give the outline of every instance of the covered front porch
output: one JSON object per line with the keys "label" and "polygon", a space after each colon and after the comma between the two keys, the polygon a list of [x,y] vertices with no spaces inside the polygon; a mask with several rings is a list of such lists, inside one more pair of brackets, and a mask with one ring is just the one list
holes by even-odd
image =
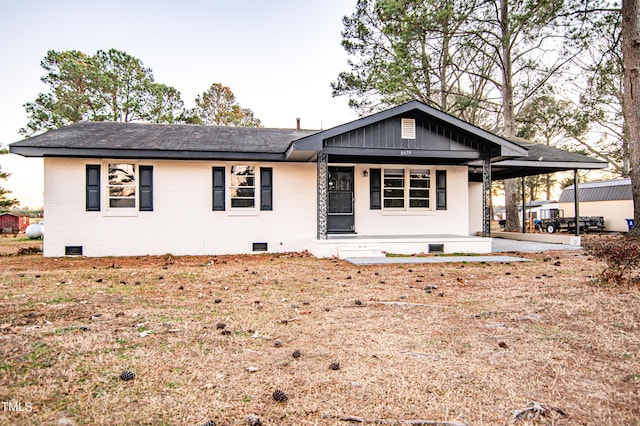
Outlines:
{"label": "covered front porch", "polygon": [[317,166],[316,238],[308,242],[308,250],[318,257],[379,257],[387,254],[488,253],[492,251],[490,238],[491,184],[493,180],[566,170],[603,168],[607,165],[584,156],[526,142],[505,139],[421,103],[414,101],[355,121],[296,140],[287,149],[286,158],[290,161],[316,162]]}
{"label": "covered front porch", "polygon": [[[317,236],[308,243],[310,253],[323,257],[381,256],[385,254],[454,253],[490,253],[492,240],[488,238],[490,173],[491,162],[526,155],[526,150],[515,144],[418,102],[410,103],[294,141],[287,151],[287,159],[294,161],[312,161],[317,163]],[[485,177],[481,185],[469,186],[469,163],[481,162]],[[478,223],[488,225],[482,237],[472,236]]]}

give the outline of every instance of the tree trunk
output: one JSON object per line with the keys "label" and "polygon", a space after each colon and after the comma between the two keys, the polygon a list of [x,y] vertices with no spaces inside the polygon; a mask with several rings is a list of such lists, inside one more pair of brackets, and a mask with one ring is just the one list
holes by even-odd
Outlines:
{"label": "tree trunk", "polygon": [[[511,47],[511,40],[508,5],[508,0],[500,0],[500,20],[502,36],[502,91],[504,135],[512,138],[515,134],[515,118],[513,94],[512,66]],[[505,212],[506,216],[505,231],[516,232],[520,231],[520,225],[518,215],[518,187],[516,179],[506,179],[504,183],[505,193]]]}
{"label": "tree trunk", "polygon": [[634,213],[635,227],[629,232],[629,236],[640,237],[640,15],[639,0],[622,0],[622,48],[624,68],[624,113],[630,160],[630,173],[634,206]]}
{"label": "tree trunk", "polygon": [[545,180],[546,200],[551,200],[551,175],[546,173]]}
{"label": "tree trunk", "polygon": [[448,89],[447,84],[447,75],[449,64],[449,46],[450,38],[448,34],[445,34],[443,39],[442,50],[443,48],[442,55],[439,72],[440,70],[440,104],[439,108],[443,111],[448,112],[447,103],[447,93]]}

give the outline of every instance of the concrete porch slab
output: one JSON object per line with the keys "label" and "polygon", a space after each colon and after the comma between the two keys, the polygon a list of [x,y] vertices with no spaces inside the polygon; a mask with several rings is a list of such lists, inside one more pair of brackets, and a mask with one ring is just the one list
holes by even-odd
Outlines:
{"label": "concrete porch slab", "polygon": [[546,243],[560,244],[575,245],[579,246],[581,243],[581,237],[575,235],[564,233],[557,233],[553,234],[543,233],[523,233],[515,232],[493,231],[491,233],[491,237],[496,238],[501,238],[514,240],[527,241]]}
{"label": "concrete porch slab", "polygon": [[519,252],[539,252],[551,250],[578,250],[582,248],[580,245],[555,243],[534,241],[529,241],[517,240],[502,238],[493,238],[492,243],[492,253]]}
{"label": "concrete porch slab", "polygon": [[326,239],[315,239],[309,241],[308,250],[317,257],[328,257],[337,256],[341,258],[361,258],[368,257],[377,258],[384,257],[384,253],[390,253],[408,256],[419,253],[433,253],[437,250],[448,254],[471,253],[491,253],[491,238],[461,235],[437,234],[435,235],[331,235]]}

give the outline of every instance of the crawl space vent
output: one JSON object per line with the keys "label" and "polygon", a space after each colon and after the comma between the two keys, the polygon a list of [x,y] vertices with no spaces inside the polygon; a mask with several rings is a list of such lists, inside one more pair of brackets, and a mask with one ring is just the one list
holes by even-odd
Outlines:
{"label": "crawl space vent", "polygon": [[429,244],[428,247],[428,252],[431,253],[444,253],[444,244]]}
{"label": "crawl space vent", "polygon": [[264,242],[260,243],[253,243],[253,251],[268,251],[268,243]]}
{"label": "crawl space vent", "polygon": [[81,246],[65,246],[65,255],[68,256],[82,256],[83,254],[83,247]]}

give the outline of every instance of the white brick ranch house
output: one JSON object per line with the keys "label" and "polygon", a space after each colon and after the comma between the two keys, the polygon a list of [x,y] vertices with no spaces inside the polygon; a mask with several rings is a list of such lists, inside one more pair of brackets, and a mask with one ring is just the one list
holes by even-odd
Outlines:
{"label": "white brick ranch house", "polygon": [[419,102],[415,101],[327,130],[319,131],[205,126],[100,122],[81,122],[10,144],[10,152],[28,157],[44,157],[46,234],[44,256],[83,255],[87,256],[176,255],[204,255],[308,250],[318,256],[379,255],[383,252],[401,253],[440,252],[489,252],[489,185],[491,180],[564,170],[604,168],[606,164],[585,156],[523,142],[510,141],[476,127]]}

